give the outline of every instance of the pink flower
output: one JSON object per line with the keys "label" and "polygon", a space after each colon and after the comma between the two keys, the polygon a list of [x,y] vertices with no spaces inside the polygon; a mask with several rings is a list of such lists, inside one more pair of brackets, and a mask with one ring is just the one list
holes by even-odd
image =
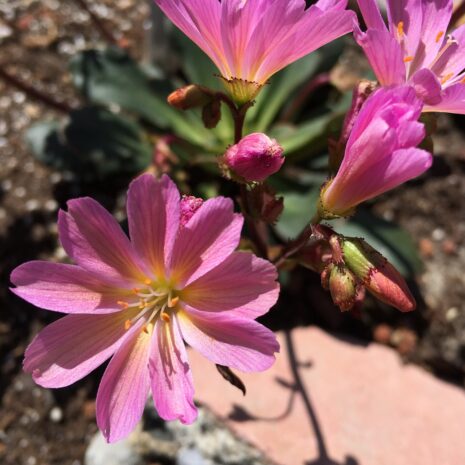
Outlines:
{"label": "pink flower", "polygon": [[391,89],[381,88],[369,97],[358,115],[346,146],[344,158],[337,175],[323,188],[321,196],[321,216],[328,218],[335,216],[345,216],[352,213],[354,208],[362,202],[377,196],[421,174],[432,165],[432,155],[424,150],[415,148],[423,139],[425,135],[424,125],[417,121],[423,108],[412,87],[404,86]]}
{"label": "pink flower", "polygon": [[67,386],[82,378],[111,357],[100,385],[97,397],[97,423],[108,441],[113,443],[129,434],[141,417],[150,388],[157,411],[166,420],[178,419],[184,423],[192,423],[198,414],[193,400],[194,393],[193,380],[184,341],[213,362],[247,372],[266,370],[274,361],[274,353],[280,349],[274,334],[253,320],[266,312],[277,300],[279,288],[275,266],[248,253],[236,252],[244,219],[233,211],[232,200],[219,197],[204,202],[184,226],[180,227],[180,195],[175,185],[166,175],[158,182],[152,175],[142,175],[130,185],[127,206],[131,242],[113,217],[97,202],[87,197],[68,202],[68,212],[59,211],[59,233],[63,246],[76,265],[58,264],[38,261],[28,262],[12,272],[11,280],[17,286],[12,292],[38,307],[69,314],[48,326],[37,335],[26,351],[24,367],[41,386],[55,388]]}
{"label": "pink flower", "polygon": [[179,28],[209,56],[219,69],[224,79],[229,82],[232,95],[244,102],[252,100],[262,86],[275,73],[295,61],[337,38],[353,30],[354,13],[346,10],[347,0],[320,0],[314,5],[305,10],[305,0],[214,0],[155,0],[156,3],[171,20]]}
{"label": "pink flower", "polygon": [[465,26],[461,26],[448,35],[447,32],[453,9],[453,0],[387,0],[389,27],[385,25],[375,0],[357,0],[368,28],[366,32],[362,32],[359,28],[355,28],[355,37],[364,50],[380,83],[385,86],[409,82],[415,88],[419,97],[425,101],[424,111],[445,112],[465,114]]}
{"label": "pink flower", "polygon": [[283,149],[275,139],[271,139],[266,135],[262,133],[254,133],[244,137],[240,142],[230,147],[221,160],[221,164],[232,171],[233,175],[237,175],[249,182],[261,182],[273,174],[279,171],[284,162]]}

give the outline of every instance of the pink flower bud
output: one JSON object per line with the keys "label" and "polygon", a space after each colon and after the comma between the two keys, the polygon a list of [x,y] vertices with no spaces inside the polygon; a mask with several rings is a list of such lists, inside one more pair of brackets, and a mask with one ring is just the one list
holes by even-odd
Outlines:
{"label": "pink flower bud", "polygon": [[260,182],[278,171],[284,162],[283,150],[276,140],[270,138],[262,133],[254,133],[245,137],[238,143],[230,147],[222,158],[222,162],[223,166],[231,171],[233,176],[235,175],[249,182]]}
{"label": "pink flower bud", "polygon": [[352,272],[364,285],[367,290],[377,298],[383,302],[405,312],[411,311],[415,309],[416,305],[415,299],[410,292],[404,279],[391,263],[390,263],[377,251],[362,239],[354,238],[343,238],[341,244],[344,255],[344,260],[346,265]]}
{"label": "pink flower bud", "polygon": [[343,311],[351,310],[355,304],[358,290],[357,281],[354,275],[346,268],[344,266],[332,265],[329,272],[329,288],[333,302]]}
{"label": "pink flower bud", "polygon": [[181,200],[180,208],[181,212],[180,223],[181,227],[185,226],[195,213],[201,207],[203,203],[203,199],[192,196],[183,196]]}

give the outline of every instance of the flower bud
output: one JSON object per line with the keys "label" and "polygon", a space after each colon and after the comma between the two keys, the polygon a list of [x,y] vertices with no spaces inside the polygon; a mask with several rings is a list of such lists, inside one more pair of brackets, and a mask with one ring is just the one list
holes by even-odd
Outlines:
{"label": "flower bud", "polygon": [[347,311],[352,309],[355,303],[357,294],[357,281],[352,272],[343,266],[332,265],[329,277],[329,289],[334,303],[343,311]]}
{"label": "flower bud", "polygon": [[195,213],[201,207],[203,203],[203,199],[192,196],[183,196],[181,200],[180,209],[180,223],[181,227],[185,226]]}
{"label": "flower bud", "polygon": [[415,299],[410,292],[404,279],[398,271],[377,251],[362,239],[354,238],[341,238],[345,264],[364,285],[368,291],[381,301],[398,309],[403,312],[411,311],[415,309],[416,305]]}
{"label": "flower bud", "polygon": [[231,173],[248,182],[260,182],[278,171],[284,162],[283,151],[282,147],[276,141],[261,133],[254,133],[245,137],[238,143],[230,147],[222,158],[221,162],[224,167],[230,170]]}
{"label": "flower bud", "polygon": [[193,84],[178,89],[170,94],[168,97],[168,103],[174,107],[183,110],[187,110],[193,108],[202,107],[208,104],[212,99],[212,94],[207,88]]}

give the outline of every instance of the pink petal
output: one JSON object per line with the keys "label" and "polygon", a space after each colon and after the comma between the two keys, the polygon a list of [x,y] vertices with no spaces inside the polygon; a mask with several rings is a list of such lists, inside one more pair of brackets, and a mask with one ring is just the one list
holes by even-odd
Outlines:
{"label": "pink petal", "polygon": [[441,85],[434,73],[428,69],[425,68],[415,73],[411,79],[411,83],[414,87],[417,94],[425,103],[425,104],[432,105],[438,104],[441,100]]}
{"label": "pink petal", "polygon": [[[417,52],[424,56],[423,62],[425,67],[430,65],[440,51],[444,43],[443,41],[437,39],[440,32],[445,41],[452,14],[453,6],[453,1],[449,0],[429,0],[422,2],[423,18],[421,28],[421,42]],[[414,19],[418,22],[418,17]]]}
{"label": "pink petal", "polygon": [[358,29],[355,29],[354,34],[358,44],[362,47],[378,80],[383,86],[387,86],[404,83],[406,79],[406,73],[402,50],[396,39],[384,28],[383,30],[369,29],[365,34]]}
{"label": "pink petal", "polygon": [[25,351],[24,368],[25,372],[31,372],[35,382],[44,387],[57,388],[68,386],[84,377],[104,362],[116,351],[125,332],[124,324],[125,316],[121,313],[108,315],[68,315],[47,326],[37,335]]}
{"label": "pink petal", "polygon": [[97,202],[89,197],[68,201],[68,213],[60,210],[58,223],[60,239],[64,248],[68,254],[77,264],[109,282],[122,287],[130,288],[134,286],[134,281],[144,280],[144,276],[140,260],[135,253],[128,239],[113,216]]}
{"label": "pink petal", "polygon": [[429,112],[443,112],[459,114],[465,114],[465,84],[459,83],[446,88],[443,92],[441,101],[435,105],[426,105],[424,111]]}
{"label": "pink petal", "polygon": [[[291,63],[316,50],[326,44],[352,31],[355,18],[353,11],[342,11],[338,8],[322,11],[315,5],[299,15],[299,19],[294,23],[294,30],[291,35],[288,31],[288,22],[282,20],[282,16],[275,13],[275,17],[278,21],[279,28],[275,28],[264,25],[267,36],[268,50],[260,57],[263,62],[258,69],[255,77],[255,81],[262,82],[268,80],[273,74]],[[299,3],[302,9],[302,2]]]}
{"label": "pink petal", "polygon": [[[431,67],[431,70],[441,79],[448,77],[446,84],[450,84],[450,80],[453,80],[455,76],[463,71],[465,67],[465,25],[462,25],[454,30],[451,34],[453,42],[449,44],[446,50],[440,54]],[[447,37],[445,37],[445,41],[447,41]]]}
{"label": "pink petal", "polygon": [[43,261],[32,261],[19,266],[12,272],[11,281],[17,287],[10,290],[28,302],[40,308],[65,313],[110,313],[122,310],[116,303],[123,295],[121,290],[110,287],[78,266],[52,263]]}
{"label": "pink petal", "polygon": [[151,338],[151,334],[142,330],[143,320],[139,320],[128,333],[123,342],[107,367],[98,390],[96,402],[96,416],[98,426],[109,443],[113,443],[126,437],[135,427],[141,419],[149,391],[150,382],[148,364]]}
{"label": "pink petal", "polygon": [[217,266],[235,250],[239,243],[243,220],[242,215],[234,214],[232,200],[220,197],[205,202],[179,233],[174,248],[170,267],[173,280],[181,287],[187,285]]}
{"label": "pink petal", "polygon": [[150,268],[156,275],[163,276],[165,271],[165,263],[169,262],[175,238],[179,227],[180,206],[180,195],[175,185],[167,175],[163,176],[161,180],[156,180],[150,173],[139,177],[131,183],[128,193],[127,207],[130,237],[137,253],[147,261]]}
{"label": "pink petal", "polygon": [[375,0],[358,0],[358,4],[367,28],[372,29],[385,30],[386,26],[381,15],[379,8]]}
{"label": "pink petal", "polygon": [[172,22],[206,53],[215,63],[224,76],[230,76],[231,74],[225,59],[225,53],[222,45],[220,25],[221,5],[217,0],[155,0],[155,2]]}
{"label": "pink petal", "polygon": [[249,253],[235,252],[228,257],[225,261],[189,285],[182,293],[182,300],[191,306],[199,310],[211,312],[229,311],[233,310],[236,315],[240,315],[244,317],[255,318],[264,314],[275,304],[279,295],[279,283],[276,282],[277,276],[276,268],[268,261],[260,259]]}
{"label": "pink petal", "polygon": [[345,193],[348,198],[352,199],[352,203],[355,205],[380,195],[422,174],[430,168],[432,164],[432,158],[431,154],[423,150],[415,148],[399,149],[388,156],[382,157],[365,172],[360,174],[361,179],[357,182],[347,183]]}
{"label": "pink petal", "polygon": [[227,314],[214,314],[207,312],[200,312],[188,307],[185,311],[178,314],[179,321],[183,337],[189,345],[213,362],[245,372],[263,371],[269,368],[275,361],[274,353],[279,352],[279,345],[273,332],[255,321]]}
{"label": "pink petal", "polygon": [[154,338],[149,362],[152,385],[152,393],[155,406],[162,419],[169,420],[179,419],[183,424],[190,424],[194,422],[197,416],[197,410],[193,401],[194,391],[192,376],[184,343],[182,339],[176,316],[172,316],[170,324],[158,319],[154,332]]}

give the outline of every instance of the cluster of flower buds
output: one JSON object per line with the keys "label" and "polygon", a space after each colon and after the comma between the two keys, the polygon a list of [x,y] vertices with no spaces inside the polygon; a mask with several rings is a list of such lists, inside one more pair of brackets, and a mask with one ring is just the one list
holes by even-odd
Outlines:
{"label": "cluster of flower buds", "polygon": [[[319,226],[314,229],[317,237],[316,247],[312,262],[313,269],[321,272],[322,286],[330,291],[333,301],[343,311],[351,310],[365,290],[381,301],[398,309],[403,312],[408,312],[414,310],[416,306],[415,300],[402,276],[390,262],[364,240],[359,238],[345,237],[324,226]],[[310,256],[308,250],[306,256]]]}

